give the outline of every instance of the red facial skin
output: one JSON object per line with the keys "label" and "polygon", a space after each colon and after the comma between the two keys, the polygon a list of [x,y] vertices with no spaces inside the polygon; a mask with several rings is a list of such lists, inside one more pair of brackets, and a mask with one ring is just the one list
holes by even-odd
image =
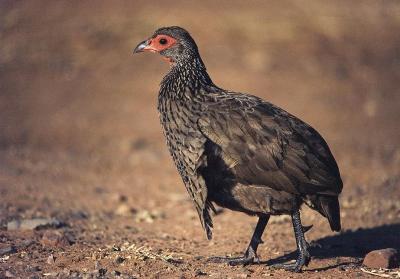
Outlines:
{"label": "red facial skin", "polygon": [[[156,52],[160,52],[171,47],[172,46],[176,43],[176,39],[173,38],[167,35],[158,35],[154,38],[149,39],[148,47],[147,45],[143,50],[143,51]],[[164,57],[165,60],[171,64],[173,63],[172,59],[167,57]],[[166,42],[165,44],[161,44],[159,41],[163,39],[167,41]]]}

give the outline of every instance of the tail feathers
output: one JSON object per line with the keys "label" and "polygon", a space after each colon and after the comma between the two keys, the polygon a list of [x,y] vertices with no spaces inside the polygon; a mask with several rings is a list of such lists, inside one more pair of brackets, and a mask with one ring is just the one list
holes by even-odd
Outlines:
{"label": "tail feathers", "polygon": [[330,226],[333,231],[339,231],[341,230],[340,209],[339,204],[338,197],[334,196],[320,196],[318,197],[320,204],[320,208],[322,212],[321,213],[328,219]]}

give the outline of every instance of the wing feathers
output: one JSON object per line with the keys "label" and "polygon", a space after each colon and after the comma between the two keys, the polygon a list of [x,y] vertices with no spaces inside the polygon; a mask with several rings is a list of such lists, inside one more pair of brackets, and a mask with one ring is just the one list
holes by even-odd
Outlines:
{"label": "wing feathers", "polygon": [[319,134],[305,123],[282,110],[266,102],[257,102],[253,99],[249,101],[226,99],[224,105],[219,104],[218,110],[211,106],[203,117],[198,120],[198,126],[205,136],[221,148],[223,159],[228,167],[234,172],[239,182],[251,185],[264,185],[279,190],[297,194],[322,193],[341,193],[341,182],[339,173],[331,166],[337,166],[325,142]]}

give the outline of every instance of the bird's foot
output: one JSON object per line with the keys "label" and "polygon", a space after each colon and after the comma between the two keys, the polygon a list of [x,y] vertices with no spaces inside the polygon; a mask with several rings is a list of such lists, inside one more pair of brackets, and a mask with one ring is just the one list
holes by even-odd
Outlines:
{"label": "bird's foot", "polygon": [[311,258],[309,255],[305,255],[300,257],[295,261],[297,262],[291,263],[275,264],[270,266],[271,268],[278,269],[283,269],[287,271],[295,272],[297,273],[302,271],[303,266],[308,266],[309,262],[310,262]]}
{"label": "bird's foot", "polygon": [[255,255],[243,255],[245,256],[237,257],[212,257],[208,258],[207,262],[218,263],[226,263],[232,266],[243,265],[248,265],[257,262],[259,262],[259,258]]}

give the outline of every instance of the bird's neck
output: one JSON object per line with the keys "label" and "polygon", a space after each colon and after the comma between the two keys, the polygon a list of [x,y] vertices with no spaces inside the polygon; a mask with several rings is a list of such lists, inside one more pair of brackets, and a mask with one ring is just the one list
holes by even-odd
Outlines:
{"label": "bird's neck", "polygon": [[200,57],[191,57],[190,58],[175,62],[168,73],[163,79],[161,83],[160,97],[177,98],[181,98],[188,90],[194,94],[204,90],[200,90],[208,87],[215,87],[210,77],[207,72],[204,64]]}

